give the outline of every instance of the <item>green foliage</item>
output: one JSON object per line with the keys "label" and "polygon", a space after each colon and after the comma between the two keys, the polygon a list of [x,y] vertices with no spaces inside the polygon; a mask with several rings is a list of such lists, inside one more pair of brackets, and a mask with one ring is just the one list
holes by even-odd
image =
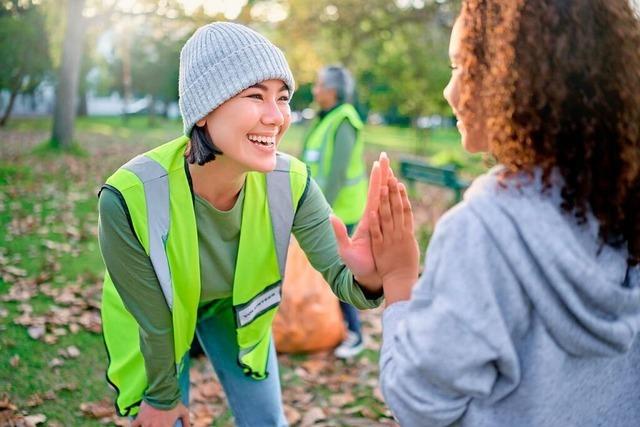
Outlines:
{"label": "green foliage", "polygon": [[47,75],[51,67],[49,51],[48,35],[45,28],[45,21],[40,9],[29,2],[18,2],[23,6],[3,10],[0,16],[0,90],[5,89],[13,93],[28,93],[33,91]]}
{"label": "green foliage", "polygon": [[140,95],[149,94],[158,100],[169,101],[177,101],[178,97],[179,53],[187,38],[182,32],[178,35],[163,31],[157,31],[149,26],[140,26],[131,35],[131,49],[130,53],[132,85],[134,92]]}
{"label": "green foliage", "polygon": [[359,99],[365,110],[381,112],[395,123],[408,123],[419,116],[437,113],[446,114],[449,110],[442,96],[442,91],[449,77],[448,40],[456,2],[445,0],[435,2],[371,0],[364,2],[360,0],[348,0],[337,2],[330,0],[290,0],[290,17],[279,24],[275,37],[277,43],[283,47],[296,75],[303,82],[313,81],[318,65],[339,62],[348,67],[355,76],[358,83]]}
{"label": "green foliage", "polygon": [[309,106],[313,100],[313,96],[312,91],[313,84],[309,82],[308,83],[300,84],[296,89],[290,103],[291,110],[299,111]]}

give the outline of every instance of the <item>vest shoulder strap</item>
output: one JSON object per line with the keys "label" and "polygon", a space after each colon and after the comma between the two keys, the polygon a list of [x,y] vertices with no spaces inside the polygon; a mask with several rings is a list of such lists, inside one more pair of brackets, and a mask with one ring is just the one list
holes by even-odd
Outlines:
{"label": "vest shoulder strap", "polygon": [[306,165],[294,158],[279,152],[276,159],[276,168],[271,172],[267,174],[267,188],[269,208],[274,232],[278,262],[281,275],[283,277],[293,221],[299,202],[306,190],[308,183],[308,174]]}

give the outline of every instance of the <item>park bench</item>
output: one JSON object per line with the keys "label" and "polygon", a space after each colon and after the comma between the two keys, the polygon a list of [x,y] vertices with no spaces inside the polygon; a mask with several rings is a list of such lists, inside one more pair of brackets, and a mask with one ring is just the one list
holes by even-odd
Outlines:
{"label": "park bench", "polygon": [[420,182],[450,189],[454,191],[455,195],[455,203],[459,202],[462,198],[462,193],[469,185],[468,181],[463,180],[458,176],[455,168],[451,166],[438,167],[430,165],[424,161],[415,159],[409,159],[405,158],[400,160],[399,164],[400,168],[400,176],[409,182],[410,191],[414,191],[414,186],[415,182]]}

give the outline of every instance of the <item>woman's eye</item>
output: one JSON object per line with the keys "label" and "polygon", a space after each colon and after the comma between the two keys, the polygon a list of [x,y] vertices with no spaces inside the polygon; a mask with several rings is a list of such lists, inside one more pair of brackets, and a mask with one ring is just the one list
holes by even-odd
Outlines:
{"label": "woman's eye", "polygon": [[283,96],[279,98],[279,101],[288,102],[289,102],[290,99],[289,96]]}
{"label": "woman's eye", "polygon": [[261,94],[249,94],[246,96],[250,98],[262,100],[263,98]]}

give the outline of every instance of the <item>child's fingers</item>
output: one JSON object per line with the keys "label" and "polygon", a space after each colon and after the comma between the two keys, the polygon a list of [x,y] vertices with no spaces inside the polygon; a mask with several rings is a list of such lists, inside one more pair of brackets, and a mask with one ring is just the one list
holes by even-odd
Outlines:
{"label": "child's fingers", "polygon": [[380,205],[378,211],[379,211],[381,227],[384,236],[391,237],[394,229],[393,218],[389,198],[389,189],[387,185],[383,185],[381,188],[380,197]]}
{"label": "child's fingers", "polygon": [[389,159],[386,152],[381,152],[379,157],[380,175],[381,185],[386,185],[390,174],[391,173]]}
{"label": "child's fingers", "polygon": [[401,233],[404,225],[403,212],[403,205],[401,197],[399,188],[399,184],[396,178],[391,178],[389,186],[389,196],[390,204],[394,225],[394,233]]}
{"label": "child's fingers", "polygon": [[377,211],[369,211],[369,218],[370,224],[369,231],[372,244],[372,247],[374,254],[378,252],[378,250],[384,246],[384,240],[382,232],[380,226],[380,222]]}
{"label": "child's fingers", "polygon": [[410,202],[405,185],[402,183],[399,184],[399,189],[402,202],[403,214],[403,224],[406,229],[413,233],[414,229],[414,221],[411,203]]}

